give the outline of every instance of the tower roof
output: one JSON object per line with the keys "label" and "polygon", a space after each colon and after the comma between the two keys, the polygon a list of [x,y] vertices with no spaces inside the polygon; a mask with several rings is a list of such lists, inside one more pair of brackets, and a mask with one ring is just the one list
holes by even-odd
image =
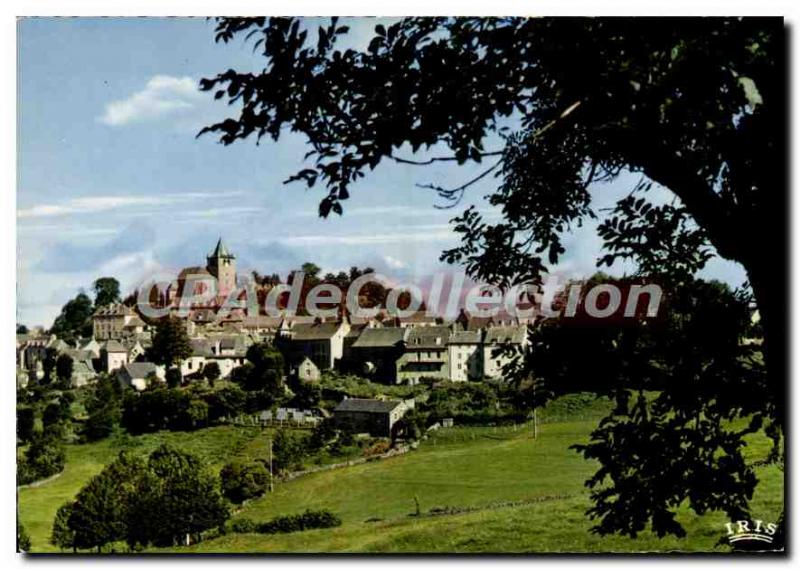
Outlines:
{"label": "tower roof", "polygon": [[210,258],[224,257],[228,257],[233,258],[234,256],[230,253],[220,237],[217,244],[215,249],[209,257]]}

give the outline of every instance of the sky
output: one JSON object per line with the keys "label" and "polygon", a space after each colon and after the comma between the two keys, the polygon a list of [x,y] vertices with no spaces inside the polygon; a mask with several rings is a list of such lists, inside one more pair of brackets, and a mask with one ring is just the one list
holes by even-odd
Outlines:
{"label": "sky", "polygon": [[[278,143],[245,141],[223,148],[212,135],[195,138],[201,128],[233,113],[225,103],[197,90],[197,81],[228,69],[258,70],[264,62],[244,41],[214,44],[213,22],[202,18],[43,18],[18,21],[18,172],[17,205],[18,267],[17,322],[49,327],[64,303],[101,276],[115,276],[126,293],[155,276],[174,276],[182,267],[202,265],[221,236],[236,256],[240,272],[285,273],[309,260],[327,272],[365,265],[405,282],[423,279],[434,272],[459,270],[439,262],[440,252],[458,243],[447,221],[471,204],[492,215],[484,199],[496,182],[489,178],[471,188],[458,209],[442,210],[437,195],[414,184],[431,182],[451,186],[459,185],[479,171],[477,166],[442,164],[422,168],[385,163],[353,186],[343,216],[319,219],[316,212],[324,191],[282,182],[304,166],[305,140],[299,135],[282,136]],[[567,251],[556,270],[574,278],[592,274],[601,246],[592,223],[567,236]],[[592,187],[593,205],[599,209],[630,191],[638,179],[630,175]],[[701,276],[720,279],[738,287],[746,280],[741,266],[714,258]],[[363,18],[346,22],[352,28],[344,46],[365,46],[378,19]],[[667,190],[655,189],[655,200],[672,199]]]}

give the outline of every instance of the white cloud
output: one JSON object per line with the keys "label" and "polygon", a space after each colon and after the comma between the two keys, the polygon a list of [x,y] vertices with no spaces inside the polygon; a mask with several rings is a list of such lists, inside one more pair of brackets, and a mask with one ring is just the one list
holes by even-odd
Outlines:
{"label": "white cloud", "polygon": [[198,89],[197,81],[188,76],[176,77],[165,75],[155,75],[147,83],[144,89],[133,94],[125,99],[110,102],[106,105],[104,114],[97,119],[108,126],[120,126],[132,123],[150,120],[170,114],[191,109],[204,97]]}
{"label": "white cloud", "polygon": [[52,204],[41,204],[18,210],[17,214],[18,218],[36,218],[100,212],[126,208],[134,206],[157,206],[180,203],[200,199],[222,199],[242,194],[233,190],[232,192],[198,192],[172,193],[149,196],[96,196],[70,199],[64,202]]}
{"label": "white cloud", "polygon": [[406,231],[394,233],[350,234],[340,235],[312,235],[287,237],[278,240],[288,245],[372,245],[396,243],[413,243],[452,240],[455,236],[451,229],[427,231],[418,231],[412,226]]}
{"label": "white cloud", "polygon": [[400,269],[407,268],[408,264],[401,260],[391,256],[386,255],[382,258],[389,268],[396,269]]}

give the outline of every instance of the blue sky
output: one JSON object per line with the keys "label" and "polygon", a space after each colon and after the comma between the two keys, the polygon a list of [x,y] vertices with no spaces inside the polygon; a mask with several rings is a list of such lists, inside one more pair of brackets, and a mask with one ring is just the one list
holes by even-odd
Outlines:
{"label": "blue sky", "polygon": [[[249,46],[239,42],[227,45],[213,43],[213,22],[202,19],[142,19],[62,18],[19,21],[18,141],[18,322],[49,326],[63,303],[100,276],[117,276],[126,292],[154,274],[168,274],[186,266],[202,264],[220,235],[237,256],[240,269],[283,274],[307,260],[333,271],[366,264],[399,278],[414,279],[445,268],[438,261],[439,253],[457,242],[446,222],[459,211],[435,209],[437,198],[431,192],[413,187],[419,181],[452,185],[470,178],[476,167],[445,165],[423,168],[386,164],[353,187],[343,217],[321,220],[315,216],[322,190],[307,190],[299,184],[285,186],[281,182],[301,167],[305,141],[297,136],[287,136],[278,143],[219,145],[212,136],[194,139],[198,129],[227,114],[227,106],[196,90],[197,79],[228,69],[258,69],[262,64]],[[569,248],[559,268],[572,276],[591,274],[600,245],[590,225],[568,237]],[[597,205],[608,203],[631,188],[636,179],[625,177],[593,189]],[[745,273],[734,264],[715,259],[704,273],[739,286]],[[377,20],[352,21],[349,43],[363,46]],[[492,189],[491,179],[470,191],[462,207],[474,203],[486,210],[482,197]]]}

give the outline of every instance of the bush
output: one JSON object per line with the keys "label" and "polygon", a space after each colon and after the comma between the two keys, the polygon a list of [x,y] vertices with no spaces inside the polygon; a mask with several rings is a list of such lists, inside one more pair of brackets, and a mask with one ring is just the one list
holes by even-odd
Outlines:
{"label": "bush", "polygon": [[280,472],[290,471],[302,467],[302,462],[306,452],[306,446],[303,440],[298,436],[290,432],[280,428],[276,433],[273,445],[273,468]]}
{"label": "bush", "polygon": [[171,368],[166,371],[165,378],[167,384],[169,388],[176,388],[180,386],[182,382],[182,375],[180,369],[176,368]]}
{"label": "bush", "polygon": [[269,474],[265,466],[259,462],[248,464],[233,462],[225,465],[220,472],[221,484],[223,495],[232,502],[238,504],[248,499],[263,495],[266,491],[269,480]]}
{"label": "bush", "polygon": [[230,529],[235,533],[257,533],[259,527],[257,523],[249,519],[245,518],[237,518],[231,522]]}
{"label": "bush", "polygon": [[65,453],[60,443],[54,440],[38,437],[30,446],[23,457],[18,461],[17,480],[18,485],[28,484],[37,480],[49,477],[60,472],[64,469]]}
{"label": "bush", "polygon": [[27,552],[31,550],[31,543],[30,538],[25,528],[22,524],[17,521],[17,552]]}
{"label": "bush", "polygon": [[258,533],[266,534],[285,533],[289,533],[308,530],[335,527],[341,525],[341,519],[335,514],[327,510],[306,510],[304,513],[295,515],[281,516],[275,518],[258,526]]}
{"label": "bush", "polygon": [[35,413],[33,408],[27,406],[23,407],[18,405],[17,410],[17,437],[23,442],[27,442],[32,440],[34,436]]}

